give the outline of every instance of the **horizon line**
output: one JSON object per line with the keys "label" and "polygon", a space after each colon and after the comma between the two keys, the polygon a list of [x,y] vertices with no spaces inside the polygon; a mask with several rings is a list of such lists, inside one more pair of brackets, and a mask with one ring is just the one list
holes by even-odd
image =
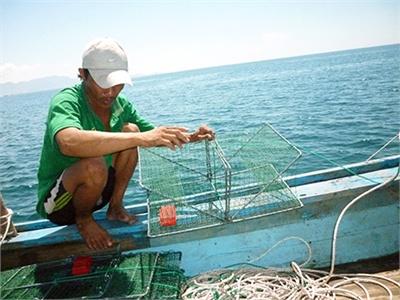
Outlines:
{"label": "horizon line", "polygon": [[[364,47],[351,48],[332,50],[321,52],[315,52],[304,54],[289,56],[285,56],[273,58],[264,59],[252,61],[246,61],[228,64],[218,65],[213,65],[207,66],[191,69],[184,69],[172,71],[161,72],[147,73],[149,74],[144,73],[130,74],[131,78],[137,79],[154,76],[172,74],[193,71],[209,69],[222,67],[238,65],[271,61],[280,60],[285,59],[298,58],[309,56],[341,52],[364,49],[381,47],[390,46],[400,45],[400,41],[399,43],[383,44]],[[55,75],[51,75],[39,77],[28,80],[14,82],[12,81],[0,82],[0,85],[9,84],[19,84],[48,78],[57,77],[63,77],[71,79],[75,79],[75,77],[71,77],[66,75],[53,74]]]}

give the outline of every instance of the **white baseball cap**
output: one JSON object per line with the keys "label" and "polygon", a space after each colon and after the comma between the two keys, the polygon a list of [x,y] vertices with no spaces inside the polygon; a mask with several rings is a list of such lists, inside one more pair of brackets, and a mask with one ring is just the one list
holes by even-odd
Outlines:
{"label": "white baseball cap", "polygon": [[101,39],[95,40],[88,44],[83,53],[82,60],[82,68],[88,69],[91,76],[100,87],[105,89],[120,84],[128,84],[132,85],[132,82],[128,72],[128,64],[127,57],[124,50],[115,40],[108,38]]}

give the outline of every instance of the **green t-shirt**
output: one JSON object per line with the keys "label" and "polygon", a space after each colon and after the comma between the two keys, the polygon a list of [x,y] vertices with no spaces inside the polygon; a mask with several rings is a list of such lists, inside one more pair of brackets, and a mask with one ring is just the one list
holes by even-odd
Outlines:
{"label": "green t-shirt", "polygon": [[[38,195],[37,212],[43,217],[47,217],[43,204],[45,198],[63,171],[79,160],[78,157],[65,156],[61,153],[54,136],[61,130],[65,128],[72,127],[82,130],[88,130],[105,131],[104,125],[91,108],[85,95],[82,84],[78,84],[70,88],[65,89],[55,95],[50,104],[39,168],[38,173]],[[136,124],[142,132],[150,130],[154,128],[152,124],[148,122],[140,116],[134,107],[125,96],[120,94],[113,103],[110,121],[110,127],[112,132],[121,132],[123,125],[128,122]],[[104,156],[107,165],[111,167],[112,159],[112,154]]]}

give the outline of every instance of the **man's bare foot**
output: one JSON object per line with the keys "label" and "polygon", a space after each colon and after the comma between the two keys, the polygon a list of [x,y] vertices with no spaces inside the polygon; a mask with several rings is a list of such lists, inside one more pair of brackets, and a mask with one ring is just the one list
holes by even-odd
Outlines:
{"label": "man's bare foot", "polygon": [[107,212],[107,216],[108,220],[115,220],[127,223],[130,225],[134,224],[137,220],[135,216],[128,213],[124,207],[120,206],[112,206],[110,205]]}
{"label": "man's bare foot", "polygon": [[99,225],[94,221],[92,217],[80,219],[76,220],[77,227],[81,235],[85,241],[89,249],[96,250],[105,249],[111,247],[113,244],[113,240],[109,234]]}

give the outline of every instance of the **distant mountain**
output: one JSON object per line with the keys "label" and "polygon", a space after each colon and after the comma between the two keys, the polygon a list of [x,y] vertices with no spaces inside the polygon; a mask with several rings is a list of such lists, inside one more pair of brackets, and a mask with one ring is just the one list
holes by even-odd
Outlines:
{"label": "distant mountain", "polygon": [[4,83],[0,83],[0,96],[27,93],[56,89],[70,86],[78,82],[78,78],[74,79],[69,77],[63,76],[51,76],[49,77],[45,77],[28,81],[21,82],[15,83],[8,82]]}

